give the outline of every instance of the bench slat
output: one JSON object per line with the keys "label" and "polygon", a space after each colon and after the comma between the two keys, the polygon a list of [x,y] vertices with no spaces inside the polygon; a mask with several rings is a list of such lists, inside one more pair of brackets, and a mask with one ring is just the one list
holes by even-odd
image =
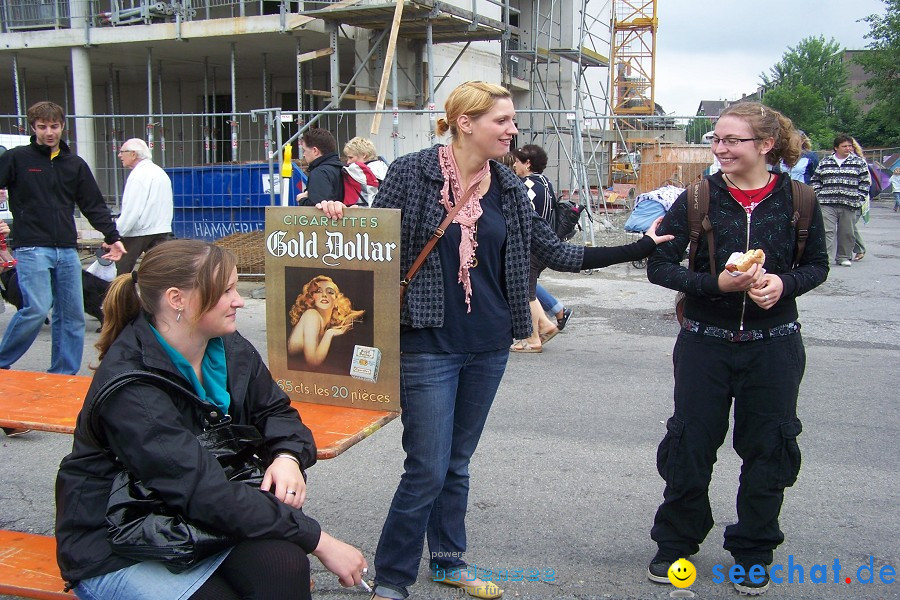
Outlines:
{"label": "bench slat", "polygon": [[74,594],[63,592],[64,584],[59,572],[56,559],[56,547],[55,538],[39,535],[4,530],[0,530],[0,594],[49,600],[62,599],[73,600]]}
{"label": "bench slat", "polygon": [[[5,370],[0,372],[0,426],[72,434],[91,380],[88,376],[73,376],[24,371]],[[291,402],[313,434],[320,459],[334,458],[394,419],[400,413],[300,402]]]}

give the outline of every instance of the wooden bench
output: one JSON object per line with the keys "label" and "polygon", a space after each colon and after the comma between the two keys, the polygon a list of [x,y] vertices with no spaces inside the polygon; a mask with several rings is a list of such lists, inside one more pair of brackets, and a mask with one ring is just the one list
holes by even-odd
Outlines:
{"label": "wooden bench", "polygon": [[[91,380],[88,376],[59,375],[36,372],[8,370],[0,372],[0,427],[29,429],[72,434]],[[364,439],[395,418],[400,413],[299,402],[293,402],[303,421],[312,432],[317,446],[317,456],[319,460],[334,458],[355,444]]]}
{"label": "wooden bench", "polygon": [[[36,372],[0,370],[0,427],[29,429],[72,434],[91,380],[91,377],[59,375]],[[0,594],[42,599],[75,598],[72,593],[63,593],[64,583],[60,576],[56,560],[56,546],[54,537],[0,530]],[[312,432],[317,446],[317,456],[320,460],[333,458],[367,437],[395,418],[400,413],[297,402],[293,402],[303,421]]]}
{"label": "wooden bench", "polygon": [[56,560],[56,543],[53,537],[4,530],[0,530],[0,595],[8,595],[42,599],[75,598],[74,593],[63,593],[64,583],[60,575]]}

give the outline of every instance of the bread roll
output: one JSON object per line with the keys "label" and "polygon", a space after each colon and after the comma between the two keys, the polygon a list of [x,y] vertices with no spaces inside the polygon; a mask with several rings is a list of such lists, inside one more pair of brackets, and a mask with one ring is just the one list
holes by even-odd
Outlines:
{"label": "bread roll", "polygon": [[760,249],[756,249],[748,251],[744,254],[734,263],[730,263],[726,265],[726,269],[732,272],[736,271],[745,272],[751,268],[753,264],[758,264],[761,268],[765,262],[765,253]]}

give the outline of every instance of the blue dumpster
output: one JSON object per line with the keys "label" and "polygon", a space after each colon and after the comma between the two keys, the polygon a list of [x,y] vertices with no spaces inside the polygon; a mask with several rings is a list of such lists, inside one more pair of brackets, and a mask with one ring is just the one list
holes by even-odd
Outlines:
{"label": "blue dumpster", "polygon": [[[250,163],[246,164],[227,164],[187,167],[171,167],[165,169],[172,181],[174,196],[173,232],[176,237],[202,239],[211,241],[237,233],[244,233],[264,229],[264,209],[271,204],[268,185],[269,175],[267,163]],[[296,206],[296,196],[305,186],[305,177],[296,167],[291,181],[289,205]],[[282,185],[277,165],[274,174],[275,186]],[[276,204],[280,202],[280,194],[275,195]]]}

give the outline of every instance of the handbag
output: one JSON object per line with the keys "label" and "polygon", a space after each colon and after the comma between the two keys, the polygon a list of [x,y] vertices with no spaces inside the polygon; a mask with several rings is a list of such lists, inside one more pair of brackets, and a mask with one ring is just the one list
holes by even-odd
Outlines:
{"label": "handbag", "polygon": [[460,202],[455,204],[427,242],[400,283],[400,300],[402,304],[406,289],[414,276],[424,263],[428,255],[433,249],[437,242],[443,235],[457,214],[465,205],[475,192],[478,186],[473,184],[463,196]]}
{"label": "handbag", "polygon": [[17,260],[9,249],[6,237],[4,234],[0,234],[0,272],[4,272],[16,266]]}
{"label": "handbag", "polygon": [[[108,527],[107,539],[116,554],[132,560],[162,562],[170,572],[180,572],[233,545],[238,541],[220,532],[205,529],[192,523],[175,509],[167,505],[156,492],[148,488],[124,466],[114,478],[107,504],[106,519]],[[113,378],[102,387],[86,410],[90,433],[95,441],[99,440],[99,407],[116,391],[128,384],[141,382],[169,388],[192,399],[201,406],[204,431],[197,436],[199,443],[217,459],[229,480],[241,482],[260,488],[268,462],[264,439],[255,426],[233,424],[230,416],[202,400],[191,391],[165,377],[146,371],[129,371]],[[108,444],[99,444],[108,450]]]}

